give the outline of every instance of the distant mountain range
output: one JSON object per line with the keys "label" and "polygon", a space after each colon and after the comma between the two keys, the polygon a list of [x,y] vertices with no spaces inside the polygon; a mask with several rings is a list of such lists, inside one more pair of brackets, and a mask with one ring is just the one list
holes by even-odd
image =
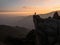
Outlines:
{"label": "distant mountain range", "polygon": [[[33,19],[33,15],[25,16],[12,16],[8,15],[10,16],[6,15],[0,15],[0,25],[6,25],[17,26],[24,27],[29,29],[33,29],[34,28]],[[41,16],[40,17],[44,18],[48,18],[50,15],[52,17],[54,13],[55,12],[50,12],[52,13],[44,14],[37,14]],[[60,14],[59,11],[58,13]]]}

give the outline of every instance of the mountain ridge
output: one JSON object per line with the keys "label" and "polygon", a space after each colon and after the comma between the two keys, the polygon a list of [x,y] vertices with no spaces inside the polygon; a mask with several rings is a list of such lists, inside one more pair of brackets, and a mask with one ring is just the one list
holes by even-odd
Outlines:
{"label": "mountain ridge", "polygon": [[[23,27],[30,29],[34,29],[33,19],[33,15],[35,14],[27,16],[22,16],[18,17],[20,16],[14,18],[14,17],[11,18],[7,16],[7,19],[5,16],[1,17],[0,15],[0,25],[10,25]],[[36,14],[38,15],[42,18],[47,18],[51,16],[52,18],[54,14],[54,12],[50,12],[52,13],[44,14]],[[58,11],[58,12],[60,16],[60,11]]]}

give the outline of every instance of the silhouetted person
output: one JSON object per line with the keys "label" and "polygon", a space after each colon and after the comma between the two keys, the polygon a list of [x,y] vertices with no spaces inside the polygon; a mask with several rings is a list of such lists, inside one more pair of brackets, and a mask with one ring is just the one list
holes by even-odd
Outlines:
{"label": "silhouetted person", "polygon": [[[33,21],[35,26],[35,30],[36,30],[36,40],[38,41],[36,42],[37,44],[36,45],[47,45],[47,34],[43,30],[46,30],[44,29],[45,26],[44,26],[44,24],[43,24],[44,20],[40,18],[40,16],[39,15],[33,15]],[[41,28],[40,26],[42,26]],[[40,22],[41,22],[41,23]],[[42,25],[41,25],[42,24]]]}
{"label": "silhouetted person", "polygon": [[33,15],[36,15],[36,11],[35,14]]}

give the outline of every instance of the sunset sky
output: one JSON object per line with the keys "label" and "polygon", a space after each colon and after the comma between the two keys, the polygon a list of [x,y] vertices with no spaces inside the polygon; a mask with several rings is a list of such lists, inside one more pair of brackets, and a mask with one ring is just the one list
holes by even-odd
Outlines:
{"label": "sunset sky", "polygon": [[60,0],[0,0],[0,14],[34,14],[32,13],[37,12],[37,14],[45,14],[53,11],[60,10]]}

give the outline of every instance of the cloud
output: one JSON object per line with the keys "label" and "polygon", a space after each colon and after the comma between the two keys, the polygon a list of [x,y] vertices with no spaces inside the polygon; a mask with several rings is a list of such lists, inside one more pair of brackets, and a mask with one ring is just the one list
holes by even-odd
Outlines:
{"label": "cloud", "polygon": [[[54,7],[54,10],[57,9],[58,5],[60,7],[59,4],[60,6],[60,0],[0,0],[0,12],[5,12],[9,11],[7,12],[11,11],[10,12],[14,11],[27,12],[35,12],[35,11],[39,12],[37,11],[42,12],[42,11],[45,12],[42,10],[53,10]],[[59,9],[60,9],[60,8],[59,8]]]}

